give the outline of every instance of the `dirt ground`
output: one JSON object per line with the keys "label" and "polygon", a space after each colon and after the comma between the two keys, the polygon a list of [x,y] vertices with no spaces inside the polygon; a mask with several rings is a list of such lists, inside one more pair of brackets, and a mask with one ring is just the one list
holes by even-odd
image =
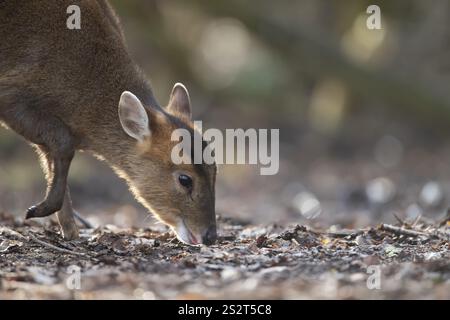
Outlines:
{"label": "dirt ground", "polygon": [[0,217],[0,299],[246,299],[251,298],[274,299],[340,299],[344,298],[369,299],[401,298],[450,299],[450,278],[449,249],[450,223],[447,218],[439,222],[417,220],[396,225],[383,224],[357,230],[335,229],[321,230],[299,225],[280,226],[276,225],[255,226],[238,220],[219,218],[220,228],[218,244],[212,246],[192,247],[180,243],[163,227],[122,229],[109,225],[94,229],[81,229],[81,239],[69,242],[62,241],[55,223],[44,224],[33,221],[24,223],[23,219],[2,213]]}

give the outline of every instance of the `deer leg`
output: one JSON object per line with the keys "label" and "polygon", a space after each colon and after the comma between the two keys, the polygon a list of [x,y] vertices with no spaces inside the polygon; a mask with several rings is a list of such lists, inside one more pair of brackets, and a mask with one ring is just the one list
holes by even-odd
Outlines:
{"label": "deer leg", "polygon": [[43,217],[50,215],[61,209],[63,205],[65,194],[69,167],[75,151],[75,145],[74,138],[69,128],[57,117],[51,115],[41,110],[41,106],[32,104],[36,101],[31,100],[21,103],[17,103],[13,105],[9,105],[0,112],[0,117],[8,126],[33,144],[37,145],[45,150],[47,156],[51,161],[51,177],[45,199],[40,203],[28,209],[26,218]]}
{"label": "deer leg", "polygon": [[65,150],[65,147],[61,148],[58,147],[52,150],[49,155],[52,161],[52,178],[49,184],[45,199],[37,205],[31,207],[27,210],[26,219],[37,217],[43,217],[51,215],[62,208],[65,196],[67,184],[67,178],[70,164],[74,154],[74,150]]}
{"label": "deer leg", "polygon": [[[57,217],[61,230],[63,238],[67,240],[72,240],[78,238],[79,234],[78,228],[75,221],[74,216],[75,213],[72,204],[69,188],[67,185],[63,203],[61,210],[56,213]],[[37,147],[40,158],[41,166],[45,174],[49,186],[53,178],[53,162],[48,154],[48,150],[44,147]]]}
{"label": "deer leg", "polygon": [[64,239],[68,240],[72,240],[78,238],[79,234],[78,228],[75,221],[74,216],[74,210],[72,206],[72,203],[69,188],[67,185],[63,205],[60,211],[56,213],[58,220],[62,233]]}

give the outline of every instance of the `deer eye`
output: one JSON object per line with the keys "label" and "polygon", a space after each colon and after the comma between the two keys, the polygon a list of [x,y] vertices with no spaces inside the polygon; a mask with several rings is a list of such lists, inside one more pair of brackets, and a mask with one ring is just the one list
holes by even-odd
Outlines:
{"label": "deer eye", "polygon": [[193,181],[192,183],[192,178],[186,175],[182,174],[178,176],[178,179],[180,184],[187,189],[192,189]]}

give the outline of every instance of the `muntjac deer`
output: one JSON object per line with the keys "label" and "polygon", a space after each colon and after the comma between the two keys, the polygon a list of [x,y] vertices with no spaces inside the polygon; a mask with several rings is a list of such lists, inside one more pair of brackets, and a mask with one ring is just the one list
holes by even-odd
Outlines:
{"label": "muntjac deer", "polygon": [[[17,0],[13,1],[0,1],[0,123],[22,136],[35,147],[38,152],[48,184],[47,193],[43,201],[27,210],[26,218],[46,217],[56,212],[64,239],[78,238],[78,229],[75,222],[67,180],[70,164],[77,150],[86,151],[107,162],[119,176],[125,179],[136,198],[162,221],[173,229],[181,241],[190,244],[212,244],[216,239],[215,200],[216,165],[202,164],[174,164],[171,160],[171,151],[176,143],[171,141],[171,133],[178,128],[188,129],[194,136],[194,129],[191,120],[191,106],[188,92],[181,83],[174,86],[166,108],[162,108],[155,99],[149,84],[130,57],[118,19],[108,2],[104,0]],[[81,30],[72,30],[66,27],[67,7],[74,4],[79,6],[81,14]]]}

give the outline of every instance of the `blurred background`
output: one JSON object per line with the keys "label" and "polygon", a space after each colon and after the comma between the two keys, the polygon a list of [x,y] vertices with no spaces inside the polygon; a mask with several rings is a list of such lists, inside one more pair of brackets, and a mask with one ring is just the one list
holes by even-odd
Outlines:
{"label": "blurred background", "polygon": [[[394,213],[402,219],[414,219],[420,215],[433,219],[446,212],[450,190],[450,145],[447,141],[450,119],[450,1],[436,0],[431,3],[418,0],[374,1],[303,0],[299,1],[220,1],[112,0],[112,4],[121,18],[130,50],[138,63],[150,79],[157,99],[165,105],[174,82],[183,82],[190,91],[195,119],[203,120],[203,126],[211,128],[280,128],[280,172],[274,176],[260,176],[258,166],[220,165],[217,183],[217,214],[256,223],[296,223],[327,226],[359,227],[374,223],[395,221]],[[70,183],[74,204],[81,214],[96,224],[112,223],[122,226],[146,226],[154,221],[130,195],[125,184],[104,164],[85,154],[77,154],[70,171]],[[13,132],[0,128],[0,211],[10,212],[22,217],[27,207],[42,199],[45,189],[45,181],[32,148]],[[366,8],[372,4],[380,5],[382,30],[368,30]]]}

